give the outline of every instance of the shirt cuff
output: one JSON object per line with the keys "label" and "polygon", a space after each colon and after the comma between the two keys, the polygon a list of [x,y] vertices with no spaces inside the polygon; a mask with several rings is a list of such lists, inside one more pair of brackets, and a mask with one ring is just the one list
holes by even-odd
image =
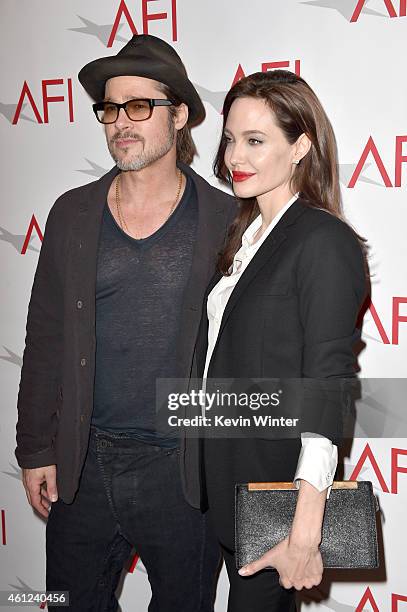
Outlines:
{"label": "shirt cuff", "polygon": [[311,484],[320,492],[328,488],[327,495],[327,499],[329,497],[338,461],[338,451],[337,446],[333,444],[331,440],[318,434],[309,432],[301,433],[301,441],[302,445],[293,482],[298,490],[301,479],[305,480]]}

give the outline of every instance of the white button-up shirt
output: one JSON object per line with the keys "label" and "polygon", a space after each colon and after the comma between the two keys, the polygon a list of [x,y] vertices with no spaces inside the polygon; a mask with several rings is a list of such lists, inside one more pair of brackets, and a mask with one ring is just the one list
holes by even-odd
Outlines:
{"label": "white button-up shirt", "polygon": [[[208,333],[208,347],[204,372],[204,381],[205,381],[213,351],[217,340],[225,307],[236,285],[252,259],[286,211],[299,198],[297,193],[276,215],[258,240],[253,239],[262,225],[262,218],[259,214],[242,235],[242,245],[235,255],[230,276],[223,276],[209,294],[207,304],[207,312],[209,324]],[[328,488],[328,498],[337,466],[337,447],[327,438],[314,433],[305,432],[301,434],[301,448],[294,480],[295,485],[298,489],[300,479],[305,479],[320,491]]]}

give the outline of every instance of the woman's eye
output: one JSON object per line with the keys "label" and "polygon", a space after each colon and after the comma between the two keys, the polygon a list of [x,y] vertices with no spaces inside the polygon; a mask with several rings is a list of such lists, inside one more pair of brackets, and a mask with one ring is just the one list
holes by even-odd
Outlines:
{"label": "woman's eye", "polygon": [[231,137],[225,135],[224,137],[224,141],[227,143],[233,142],[232,141]]}
{"label": "woman's eye", "polygon": [[260,144],[263,142],[261,140],[254,138],[250,138],[249,141],[250,144],[255,144],[253,145]]}

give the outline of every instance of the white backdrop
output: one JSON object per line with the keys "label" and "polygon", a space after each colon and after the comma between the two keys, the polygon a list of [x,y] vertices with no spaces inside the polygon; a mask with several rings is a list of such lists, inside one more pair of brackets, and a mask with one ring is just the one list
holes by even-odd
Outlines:
{"label": "white backdrop", "polygon": [[[4,291],[0,316],[0,370],[2,397],[2,417],[0,427],[0,590],[45,588],[45,526],[27,504],[14,454],[17,393],[24,345],[27,306],[47,214],[53,202],[63,191],[100,177],[112,164],[101,128],[93,116],[88,98],[76,79],[79,69],[90,60],[117,52],[135,31],[154,34],[167,40],[177,49],[206,104],[207,120],[193,132],[200,155],[193,167],[215,185],[211,167],[221,124],[220,107],[226,92],[238,76],[279,66],[298,71],[318,93],[333,124],[338,140],[343,198],[347,218],[371,243],[372,304],[365,316],[363,340],[367,344],[360,356],[361,377],[406,377],[407,333],[406,223],[407,147],[406,101],[407,16],[404,0],[95,0],[2,0],[0,9],[2,72],[0,102],[1,141],[3,146],[0,234],[1,278]],[[407,499],[407,439],[356,440],[344,476],[372,480],[383,510],[385,562],[380,571],[359,573],[327,573],[316,594],[322,603],[303,604],[303,609],[312,610],[402,612],[407,609],[405,510]],[[146,611],[150,588],[141,562],[124,574],[120,601],[123,611]],[[216,612],[226,610],[227,580],[221,573]]]}

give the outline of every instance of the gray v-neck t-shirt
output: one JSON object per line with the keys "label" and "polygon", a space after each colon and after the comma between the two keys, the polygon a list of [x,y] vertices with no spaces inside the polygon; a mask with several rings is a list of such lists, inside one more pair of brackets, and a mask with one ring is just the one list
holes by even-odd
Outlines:
{"label": "gray v-neck t-shirt", "polygon": [[175,349],[182,322],[182,302],[190,271],[198,221],[198,207],[196,191],[191,178],[187,176],[187,183],[182,199],[169,219],[153,234],[145,239],[137,240],[127,235],[116,222],[107,204],[104,210],[98,252],[96,292],[96,364],[92,424],[101,429],[118,433],[125,432],[144,442],[164,446],[176,446],[179,440],[156,431],[155,424],[156,403],[155,398],[156,378],[176,378],[182,376],[177,367]]}

